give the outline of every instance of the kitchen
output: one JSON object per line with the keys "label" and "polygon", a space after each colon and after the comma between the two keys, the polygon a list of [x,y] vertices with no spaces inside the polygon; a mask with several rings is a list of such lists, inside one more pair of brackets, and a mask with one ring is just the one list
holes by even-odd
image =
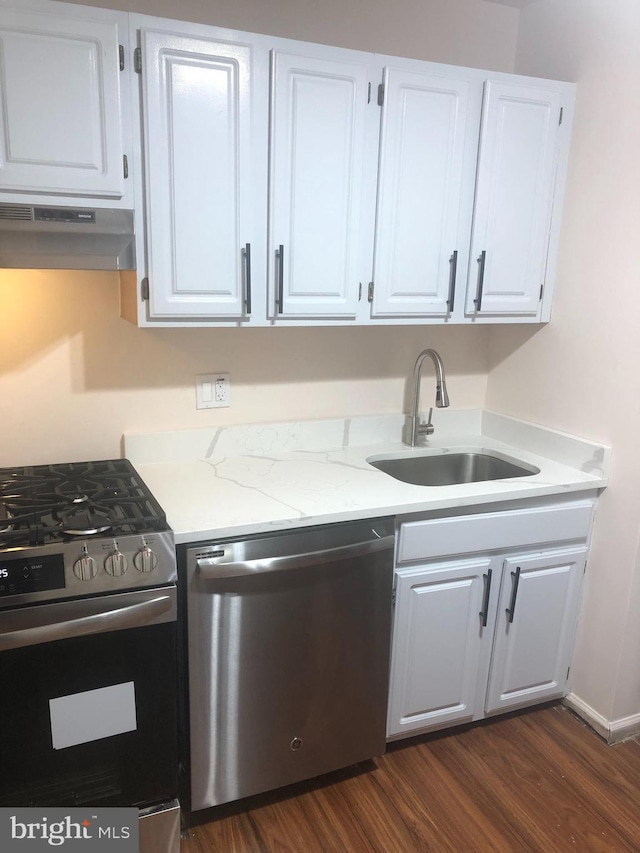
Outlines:
{"label": "kitchen", "polygon": [[[109,459],[122,455],[122,434],[166,429],[394,413],[408,409],[407,379],[416,354],[427,345],[439,351],[445,363],[453,408],[483,407],[610,445],[613,449],[609,486],[599,501],[572,675],[572,691],[584,704],[584,715],[606,735],[638,726],[640,707],[637,528],[639,517],[635,444],[639,416],[632,370],[637,358],[631,325],[637,296],[634,239],[640,215],[626,188],[634,185],[638,131],[637,93],[628,83],[638,72],[634,51],[640,22],[632,3],[536,2],[519,9],[489,2],[431,3],[390,16],[383,4],[368,4],[360,10],[343,4],[301,11],[293,7],[240,3],[214,9],[192,1],[179,16],[218,25],[365,50],[578,82],[577,100],[552,323],[547,326],[426,327],[246,329],[138,329],[120,319],[118,278],[113,273],[3,272],[0,294],[4,322],[1,387],[4,401],[0,465],[35,464],[59,460]],[[230,374],[232,386],[232,407],[205,412],[195,410],[194,376],[215,370]],[[138,0],[135,12],[175,17],[171,3]],[[134,11],[132,3],[89,3]],[[616,285],[603,293],[604,277],[611,277]]]}

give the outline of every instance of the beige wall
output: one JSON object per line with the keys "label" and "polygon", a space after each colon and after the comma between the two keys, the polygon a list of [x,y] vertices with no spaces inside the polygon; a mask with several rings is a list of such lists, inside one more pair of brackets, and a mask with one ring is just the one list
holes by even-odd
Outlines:
{"label": "beige wall", "polygon": [[[119,456],[123,431],[400,411],[415,355],[426,346],[436,346],[446,360],[452,404],[459,407],[482,406],[486,388],[488,329],[416,327],[208,330],[140,330],[119,319],[118,286],[115,274],[0,272],[0,398],[3,402],[0,426],[0,465]],[[101,0],[89,4],[185,19],[370,50],[513,71],[518,12],[476,0],[404,0],[393,7],[382,0],[215,0]],[[230,372],[232,406],[225,410],[195,410],[195,375],[215,371]]]}
{"label": "beige wall", "polygon": [[640,581],[637,568],[640,525],[640,338],[638,322],[640,311],[640,86],[640,4],[635,0],[540,0],[522,11],[515,71],[577,81],[579,87],[552,323],[533,335],[515,327],[494,330],[491,343],[491,363],[487,399],[487,407],[611,444],[614,450],[611,483],[600,504],[588,572],[585,603],[572,676],[574,692],[608,720],[640,713]]}
{"label": "beige wall", "polygon": [[395,4],[382,0],[184,0],[178,4],[175,0],[83,0],[84,4],[185,20],[368,51],[502,71],[513,71],[518,18],[518,10],[478,0],[399,0]]}
{"label": "beige wall", "polygon": [[[0,340],[0,398],[3,404],[0,426],[0,466],[115,457],[121,454],[120,438],[124,432],[235,423],[401,412],[408,379],[416,354],[425,346],[435,346],[446,361],[451,402],[458,408],[482,406],[486,388],[488,329],[424,327],[257,329],[139,329],[119,318],[119,282],[115,273],[1,271],[0,276],[0,313],[3,330]],[[232,406],[227,409],[199,411],[195,408],[195,375],[201,372],[230,372]],[[428,370],[425,377],[425,402],[435,391]]]}

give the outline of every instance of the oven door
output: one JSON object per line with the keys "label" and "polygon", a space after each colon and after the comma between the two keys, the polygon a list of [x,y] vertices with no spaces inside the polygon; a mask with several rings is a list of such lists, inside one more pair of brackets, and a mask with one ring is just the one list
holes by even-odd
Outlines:
{"label": "oven door", "polygon": [[177,796],[176,698],[176,590],[174,586],[21,608],[0,612],[0,806],[56,806],[93,805],[143,807]]}

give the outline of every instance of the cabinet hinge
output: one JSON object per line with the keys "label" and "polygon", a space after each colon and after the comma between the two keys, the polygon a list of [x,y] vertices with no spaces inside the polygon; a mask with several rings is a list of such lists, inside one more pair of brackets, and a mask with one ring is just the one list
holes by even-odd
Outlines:
{"label": "cabinet hinge", "polygon": [[119,67],[120,71],[124,71],[125,67],[125,51],[123,45],[119,45]]}
{"label": "cabinet hinge", "polygon": [[585,561],[583,570],[583,574],[586,574],[587,565],[588,561],[586,559]]}
{"label": "cabinet hinge", "polygon": [[563,107],[560,108],[559,119],[559,125],[562,125],[563,119]]}
{"label": "cabinet hinge", "polygon": [[570,666],[567,670],[566,678],[568,679],[569,678],[570,668]]}
{"label": "cabinet hinge", "polygon": [[380,107],[384,104],[385,88],[384,83],[380,83],[378,87],[377,102]]}
{"label": "cabinet hinge", "polygon": [[368,84],[368,86],[367,103],[370,103],[371,101],[371,93],[372,85],[370,81]]}
{"label": "cabinet hinge", "polygon": [[368,300],[369,302],[373,302],[374,283],[370,282],[368,286]]}
{"label": "cabinet hinge", "polygon": [[361,301],[362,295],[362,282],[359,282],[358,299],[358,301]]}
{"label": "cabinet hinge", "polygon": [[395,607],[396,603],[396,588],[394,587],[392,591],[392,607]]}
{"label": "cabinet hinge", "polygon": [[126,180],[129,176],[128,158],[126,154],[124,155],[123,156],[123,175]]}
{"label": "cabinet hinge", "polygon": [[543,298],[544,284],[541,284],[540,288],[539,297],[539,301],[542,301]]}
{"label": "cabinet hinge", "polygon": [[137,74],[142,72],[142,67],[141,48],[137,47],[134,51],[134,70]]}
{"label": "cabinet hinge", "polygon": [[147,301],[149,300],[149,279],[146,277],[141,280],[141,296],[142,300]]}

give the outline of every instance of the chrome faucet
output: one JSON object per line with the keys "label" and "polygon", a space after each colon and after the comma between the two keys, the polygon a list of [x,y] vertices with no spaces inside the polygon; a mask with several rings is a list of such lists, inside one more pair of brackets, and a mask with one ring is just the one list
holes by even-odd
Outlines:
{"label": "chrome faucet", "polygon": [[407,419],[405,437],[405,443],[413,447],[417,445],[420,435],[431,435],[434,431],[434,427],[431,421],[433,408],[430,408],[427,423],[420,423],[419,404],[421,371],[424,360],[428,357],[433,361],[436,373],[436,388],[435,407],[440,408],[449,407],[449,400],[446,386],[444,366],[441,357],[434,349],[425,349],[419,355],[416,360],[413,373],[414,392],[412,414]]}

